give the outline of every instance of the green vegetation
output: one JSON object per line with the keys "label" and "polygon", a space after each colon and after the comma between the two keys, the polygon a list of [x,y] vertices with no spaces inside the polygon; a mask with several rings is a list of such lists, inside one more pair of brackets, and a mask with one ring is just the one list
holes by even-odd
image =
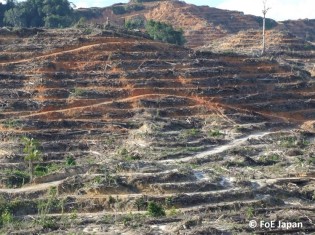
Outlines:
{"label": "green vegetation", "polygon": [[258,162],[264,165],[272,165],[278,163],[280,160],[280,156],[277,154],[271,154],[269,155],[265,155],[261,156],[258,158]]}
{"label": "green vegetation", "polygon": [[246,218],[246,219],[250,219],[254,217],[254,215],[255,211],[253,207],[247,207],[245,212]]}
{"label": "green vegetation", "polygon": [[76,28],[83,28],[83,29],[87,27],[87,21],[86,17],[80,17],[80,18],[76,24],[75,25]]}
{"label": "green vegetation", "polygon": [[208,136],[210,137],[214,137],[217,138],[222,136],[225,134],[223,133],[218,130],[211,130],[208,132]]}
{"label": "green vegetation", "polygon": [[121,5],[113,6],[112,9],[113,13],[117,15],[129,13],[135,11],[139,11],[144,9],[145,7],[141,4],[133,4],[129,5],[129,4],[125,6]]}
{"label": "green vegetation", "polygon": [[[11,213],[10,202],[8,200],[1,196],[0,197],[0,229],[5,227],[13,223],[14,222],[14,218],[12,212]],[[1,231],[0,233],[2,234]]]}
{"label": "green vegetation", "polygon": [[303,148],[309,145],[310,144],[307,140],[303,139],[298,139],[297,137],[293,136],[287,136],[289,137],[285,137],[281,138],[280,142],[280,146],[287,148],[291,148],[298,147]]}
{"label": "green vegetation", "polygon": [[48,164],[44,166],[42,165],[36,165],[34,169],[34,175],[37,176],[44,176],[60,170],[64,168],[76,166],[76,162],[74,158],[75,157],[69,156],[66,159],[64,164],[60,164],[54,163]]}
{"label": "green vegetation", "polygon": [[135,3],[139,3],[148,2],[161,1],[159,0],[131,0],[131,2]]}
{"label": "green vegetation", "polygon": [[6,209],[2,212],[0,220],[0,225],[5,225],[13,222],[13,216],[9,209],[8,208],[4,208]]}
{"label": "green vegetation", "polygon": [[77,88],[77,87],[71,92],[71,96],[76,97],[83,96],[85,92],[85,90],[81,88]]}
{"label": "green vegetation", "polygon": [[145,215],[138,214],[134,214],[130,212],[131,213],[122,216],[121,219],[121,220],[124,225],[124,226],[134,228],[138,228],[142,226],[143,226],[143,222],[146,217]]}
{"label": "green vegetation", "polygon": [[5,171],[5,173],[6,176],[4,182],[6,187],[11,188],[21,187],[22,186],[30,181],[30,176],[27,172],[18,170],[9,170]]}
{"label": "green vegetation", "polygon": [[123,149],[119,150],[119,155],[125,159],[123,160],[130,161],[139,160],[139,157],[137,156],[132,155],[126,148],[121,148]]}
{"label": "green vegetation", "polygon": [[148,204],[147,209],[149,215],[153,217],[158,217],[165,216],[166,214],[164,208],[160,205],[154,202],[150,201]]}
{"label": "green vegetation", "polygon": [[75,166],[76,164],[76,162],[73,156],[68,156],[66,159],[66,166]]}
{"label": "green vegetation", "polygon": [[138,208],[137,209],[138,211],[143,210],[145,210],[147,208],[148,204],[146,199],[143,195],[142,197],[136,199],[134,203],[134,206]]}
{"label": "green vegetation", "polygon": [[8,11],[13,8],[15,7],[15,1],[13,0],[7,0],[6,4],[4,4],[0,2],[0,27],[4,26],[4,21],[3,23],[4,16],[6,11]]}
{"label": "green vegetation", "polygon": [[18,119],[7,119],[2,122],[2,123],[5,128],[17,128],[21,126],[21,121]]}
{"label": "green vegetation", "polygon": [[172,207],[174,202],[173,201],[173,197],[171,196],[167,197],[165,199],[165,205],[167,208],[171,208]]}
{"label": "green vegetation", "polygon": [[48,171],[47,167],[39,165],[36,165],[34,169],[34,175],[37,176],[43,176],[47,174],[48,172]]}
{"label": "green vegetation", "polygon": [[173,216],[177,216],[180,212],[178,209],[177,210],[175,206],[172,206],[170,210],[168,212],[168,216],[172,217]]}
{"label": "green vegetation", "polygon": [[24,158],[25,162],[28,162],[28,165],[30,177],[30,181],[32,182],[34,174],[34,162],[39,161],[43,160],[42,159],[40,155],[41,155],[41,152],[38,150],[39,144],[36,140],[32,139],[34,138],[23,137],[22,140],[24,147],[23,152],[25,153],[25,157]]}
{"label": "green vegetation", "polygon": [[145,24],[143,19],[137,18],[136,19],[132,19],[125,22],[125,28],[130,30],[144,28]]}
{"label": "green vegetation", "polygon": [[9,26],[20,27],[40,27],[57,28],[61,28],[70,26],[73,22],[74,17],[73,10],[70,5],[70,2],[66,0],[28,0],[26,1],[14,3],[14,7],[10,8],[11,9],[5,11],[3,20],[4,24]]}
{"label": "green vegetation", "polygon": [[297,140],[297,138],[292,136],[293,137],[286,137],[282,138],[280,142],[280,146],[288,148],[291,148],[296,146],[296,144],[295,144]]}
{"label": "green vegetation", "polygon": [[[265,23],[266,25],[265,26],[267,30],[269,30],[277,26],[278,24],[275,20],[267,18],[265,19]],[[263,17],[257,17],[256,20],[259,24],[260,27],[264,26],[263,25]]]}
{"label": "green vegetation", "polygon": [[175,30],[171,25],[164,23],[152,20],[149,20],[146,24],[146,30],[149,35],[155,40],[159,40],[165,42],[173,44],[182,45],[185,43],[185,39],[183,35],[183,30],[181,29],[179,30]]}
{"label": "green vegetation", "polygon": [[192,129],[188,129],[184,130],[180,135],[182,135],[180,136],[186,138],[195,137],[199,135],[201,133],[199,129],[194,128]]}
{"label": "green vegetation", "polygon": [[57,226],[57,221],[51,218],[48,218],[47,215],[48,214],[54,210],[64,206],[59,202],[59,200],[57,198],[57,191],[56,187],[51,187],[48,193],[48,200],[45,200],[39,201],[38,205],[38,209],[39,217],[37,221],[37,223],[41,225],[44,229],[56,229],[58,225]]}
{"label": "green vegetation", "polygon": [[309,165],[315,165],[315,156],[310,156],[310,157],[307,162]]}

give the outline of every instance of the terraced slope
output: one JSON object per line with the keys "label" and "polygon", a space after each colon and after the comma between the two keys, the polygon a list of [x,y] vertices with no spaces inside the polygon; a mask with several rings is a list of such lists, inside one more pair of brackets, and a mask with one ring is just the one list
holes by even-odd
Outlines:
{"label": "terraced slope", "polygon": [[279,26],[282,30],[286,30],[292,33],[298,37],[305,40],[313,42],[315,41],[315,32],[314,28],[315,24],[315,19],[302,19],[298,20],[290,20],[281,22],[281,23]]}
{"label": "terraced slope", "polygon": [[152,19],[169,23],[170,24],[177,28],[182,28],[187,42],[186,46],[192,48],[206,44],[210,41],[242,30],[259,28],[259,22],[258,17],[246,15],[240,12],[223,10],[206,6],[196,6],[191,4],[187,4],[183,2],[179,2],[165,1],[167,2],[162,2],[156,7],[145,14],[145,19]]}
{"label": "terraced slope", "polygon": [[[104,8],[99,8],[87,9],[81,8],[76,10],[78,14],[92,22],[99,24],[104,24],[108,18],[112,24],[116,25],[123,26],[125,21],[133,19],[140,19],[147,20],[151,19],[168,23],[172,25],[176,28],[182,28],[187,41],[186,46],[190,48],[196,48],[207,45],[218,39],[237,34],[238,32],[250,30],[262,30],[262,16],[246,15],[242,12],[225,10],[206,6],[197,6],[192,4],[188,4],[182,1],[162,0],[143,2],[142,4],[132,1],[126,4],[116,4],[112,6]],[[297,20],[290,20],[281,22],[277,22],[271,19],[267,19],[267,29],[274,29],[278,34],[288,32],[301,40],[305,40],[310,42],[314,42],[314,24],[315,20],[311,19]],[[124,14],[123,9],[129,9]],[[138,6],[138,10],[129,10],[137,8]],[[119,7],[120,11],[117,10]]]}
{"label": "terraced slope", "polygon": [[[127,12],[123,14],[115,14],[115,8],[121,7],[122,8],[135,5],[133,4],[117,4],[113,6],[102,9],[98,9],[99,14],[91,18],[90,21],[100,23],[104,23],[108,17],[112,24],[123,25],[125,21],[132,19],[142,19],[147,20],[151,19],[164,22],[173,25],[175,28],[184,30],[184,34],[187,41],[186,46],[192,48],[205,45],[209,43],[212,40],[223,37],[227,35],[239,32],[240,30],[259,29],[262,21],[259,16],[245,15],[241,12],[224,10],[205,6],[198,6],[180,1],[167,1],[159,1],[145,2],[140,5],[144,7],[143,10]],[[78,9],[81,13],[89,18],[88,9]],[[275,26],[278,23],[274,22]]]}
{"label": "terraced slope", "polygon": [[[314,77],[315,71],[315,46],[311,43],[297,37],[287,32],[283,32],[276,30],[270,30],[266,32],[266,53],[276,58],[283,63],[287,63],[293,70],[297,67],[301,67],[310,72]],[[201,50],[205,51],[224,52],[222,53],[231,52],[256,56],[261,54],[262,42],[261,31],[248,30],[239,32],[238,34],[227,36],[218,40],[215,40],[207,45],[199,48]]]}
{"label": "terraced slope", "polygon": [[[51,234],[87,233],[110,234],[117,232],[124,234],[218,234],[264,232],[264,228],[252,229],[247,225],[250,219],[285,220],[292,219],[303,222],[303,228],[271,231],[278,233],[315,232],[313,199],[314,187],[314,126],[314,81],[306,72],[281,65],[274,60],[253,58],[244,55],[198,52],[149,40],[121,31],[96,31],[88,36],[77,30],[31,30],[21,33],[6,32],[0,35],[3,59],[0,64],[1,98],[1,140],[0,165],[2,173],[0,194],[18,220],[22,218],[28,223],[4,230],[22,234],[32,233]],[[35,182],[18,188],[8,188],[10,169],[26,170],[20,138],[25,135],[40,141],[43,160],[39,165],[48,167],[48,172],[35,178]],[[153,218],[145,213],[150,200],[160,204],[166,209],[167,217]],[[76,160],[76,166],[64,165],[70,155]],[[18,42],[19,50],[14,50],[14,45]],[[300,129],[301,124],[307,131]]]}

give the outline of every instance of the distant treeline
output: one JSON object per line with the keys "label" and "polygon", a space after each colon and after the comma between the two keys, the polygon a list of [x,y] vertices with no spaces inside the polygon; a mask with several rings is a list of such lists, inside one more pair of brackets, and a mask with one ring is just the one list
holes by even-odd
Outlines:
{"label": "distant treeline", "polygon": [[71,5],[69,1],[65,0],[27,0],[22,2],[18,2],[15,0],[7,0],[5,4],[0,3],[0,26],[27,27],[37,27],[58,28],[67,27],[69,26],[78,20]]}
{"label": "distant treeline", "polygon": [[[23,27],[27,28],[34,27],[59,28],[65,28],[74,25],[78,26],[85,25],[85,21],[89,18],[92,18],[103,15],[96,9],[92,8],[85,12],[79,11],[75,11],[68,0],[29,0],[18,2],[15,0],[7,0],[6,4],[0,3],[0,27],[4,26],[17,27]],[[131,30],[140,30],[145,31],[150,35],[152,39],[179,45],[183,45],[185,43],[185,39],[183,35],[183,30],[177,30],[172,27],[172,25],[156,21],[150,20],[146,22],[142,19],[136,19],[125,22],[125,28]],[[123,14],[144,9],[144,5],[134,4],[129,5],[115,5],[111,8],[114,14]],[[153,1],[155,0],[134,0],[136,2]]]}

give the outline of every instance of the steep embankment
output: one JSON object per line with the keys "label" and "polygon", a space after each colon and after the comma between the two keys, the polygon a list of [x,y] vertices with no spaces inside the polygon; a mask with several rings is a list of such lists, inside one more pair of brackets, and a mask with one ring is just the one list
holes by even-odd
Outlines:
{"label": "steep embankment", "polygon": [[[1,98],[1,147],[0,164],[2,175],[0,194],[15,216],[29,222],[36,220],[35,225],[25,223],[20,233],[49,233],[49,229],[66,233],[94,231],[100,233],[122,231],[131,234],[152,234],[199,233],[212,234],[225,232],[242,233],[259,232],[248,227],[248,220],[263,218],[267,221],[273,218],[284,220],[294,215],[295,219],[303,222],[303,231],[314,231],[314,208],[311,203],[314,189],[314,135],[298,129],[299,125],[307,123],[309,128],[314,117],[314,82],[306,72],[281,65],[274,60],[229,54],[197,53],[190,50],[145,39],[125,32],[96,30],[91,34],[85,34],[79,30],[31,30],[21,33],[6,32],[0,35],[2,49],[0,66]],[[26,185],[19,189],[6,188],[11,180],[6,173],[10,169],[26,171],[20,138],[25,135],[40,140],[43,162],[39,164],[49,169],[43,176],[36,177],[34,185]],[[167,210],[168,216],[160,219],[146,217],[145,212],[149,200],[159,203]],[[65,161],[70,155],[76,160],[76,166],[66,166]],[[45,218],[56,218],[48,224]],[[292,227],[289,232],[296,232]]]}

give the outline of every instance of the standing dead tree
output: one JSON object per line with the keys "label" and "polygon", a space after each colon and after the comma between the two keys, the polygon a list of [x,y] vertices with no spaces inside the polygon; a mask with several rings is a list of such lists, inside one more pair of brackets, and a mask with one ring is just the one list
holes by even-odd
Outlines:
{"label": "standing dead tree", "polygon": [[266,39],[265,35],[266,21],[266,16],[267,12],[272,8],[267,7],[267,0],[263,0],[263,11],[262,9],[263,17],[263,40],[262,51],[262,55],[266,54],[265,53],[266,43],[265,37]]}

